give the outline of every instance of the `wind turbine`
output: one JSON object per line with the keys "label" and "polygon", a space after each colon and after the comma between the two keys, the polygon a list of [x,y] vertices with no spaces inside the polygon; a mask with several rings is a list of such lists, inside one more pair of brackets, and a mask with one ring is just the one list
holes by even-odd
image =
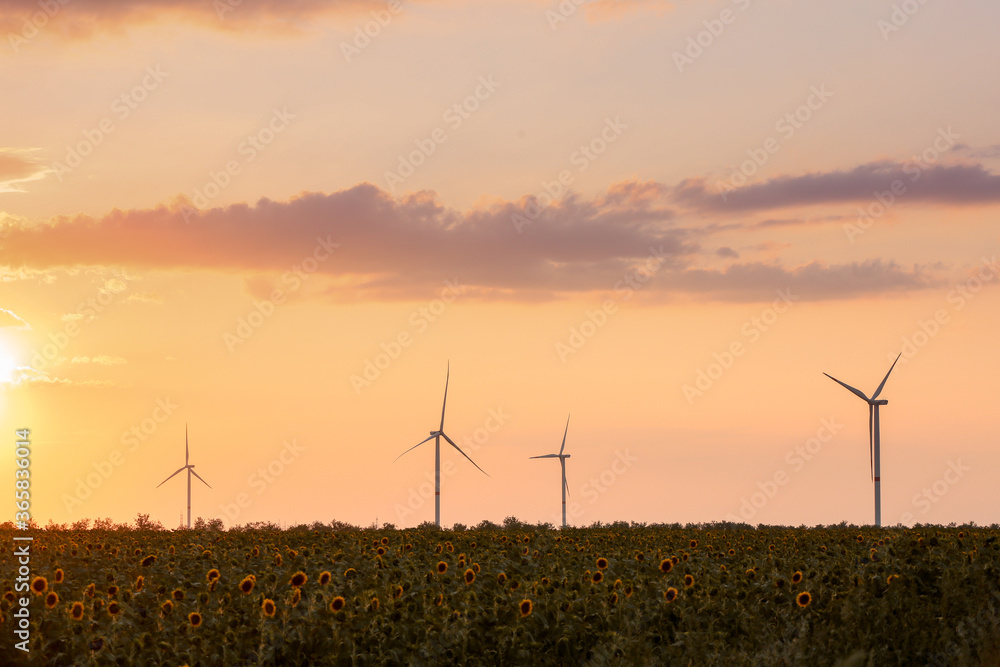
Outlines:
{"label": "wind turbine", "polygon": [[433,439],[435,443],[435,522],[437,526],[441,527],[440,514],[440,439],[443,438],[474,465],[478,469],[489,477],[453,440],[444,432],[444,420],[447,397],[448,386],[450,378],[450,361],[448,366],[440,426],[438,430],[430,432],[429,437],[400,454],[394,462],[410,451]]}
{"label": "wind turbine", "polygon": [[189,463],[189,453],[187,423],[185,426],[185,465],[172,474],[155,488],[160,488],[164,483],[184,470],[188,470],[187,481],[187,528],[191,529],[191,476],[193,475],[203,482],[207,487],[211,488],[209,484],[194,471],[194,465]]}
{"label": "wind turbine", "polygon": [[881,527],[880,454],[880,432],[879,407],[889,404],[886,399],[877,400],[890,374],[901,355],[900,353],[870,399],[864,393],[825,373],[825,375],[847,389],[860,398],[868,403],[869,408],[870,461],[872,478],[874,486],[875,522],[876,527]]}
{"label": "wind turbine", "polygon": [[559,454],[553,454],[530,457],[531,459],[554,458],[559,458],[562,470],[562,528],[566,528],[567,524],[566,517],[566,499],[568,492],[568,485],[566,477],[566,461],[571,455],[562,454],[565,448],[566,438],[568,431],[569,415],[568,417],[561,448]]}

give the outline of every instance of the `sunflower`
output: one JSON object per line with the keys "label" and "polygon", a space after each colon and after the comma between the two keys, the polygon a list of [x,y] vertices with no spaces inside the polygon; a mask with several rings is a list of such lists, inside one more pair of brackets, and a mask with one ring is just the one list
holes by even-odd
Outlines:
{"label": "sunflower", "polygon": [[156,555],[149,555],[144,558],[141,562],[141,567],[150,567],[155,563],[157,559]]}
{"label": "sunflower", "polygon": [[175,589],[171,595],[173,599],[179,601],[185,599],[185,592],[181,589]]}
{"label": "sunflower", "polygon": [[698,540],[691,539],[689,545],[692,550],[698,546]]}
{"label": "sunflower", "polygon": [[344,571],[344,577],[345,579],[349,578],[353,578],[356,574],[356,570],[353,568],[348,568],[348,569]]}
{"label": "sunflower", "polygon": [[747,578],[752,580],[756,578],[756,572],[755,570],[751,568],[752,569],[747,569],[745,575],[746,573]]}
{"label": "sunflower", "polygon": [[502,572],[498,574],[498,583],[503,584],[505,583],[507,579],[507,575],[503,572]]}
{"label": "sunflower", "polygon": [[393,597],[394,599],[398,599],[402,596],[404,591],[402,586],[398,585],[393,589]]}
{"label": "sunflower", "polygon": [[376,553],[379,555],[384,555],[386,552],[386,550],[382,547],[381,546],[377,548]]}
{"label": "sunflower", "polygon": [[596,565],[598,569],[603,570],[607,569],[609,564],[607,558],[601,557],[596,560]]}
{"label": "sunflower", "polygon": [[162,613],[165,615],[169,615],[173,609],[173,601],[168,600],[163,602],[160,608]]}
{"label": "sunflower", "polygon": [[274,559],[274,565],[280,567],[282,564],[282,557],[280,553],[276,553]]}
{"label": "sunflower", "polygon": [[[337,596],[331,601],[330,606],[331,611],[335,612],[339,612],[344,608],[345,604],[345,600],[342,596]],[[266,605],[269,600],[265,600],[265,614],[267,609]],[[273,608],[273,602],[271,602],[272,606]]]}
{"label": "sunflower", "polygon": [[624,588],[624,593],[626,597],[630,597],[634,594],[634,589],[632,585],[631,584],[627,584]]}
{"label": "sunflower", "polygon": [[481,571],[480,565],[477,563],[473,563],[472,566],[473,571],[477,574]]}
{"label": "sunflower", "polygon": [[678,592],[676,588],[670,587],[664,592],[664,597],[667,603],[673,602],[676,599]]}
{"label": "sunflower", "polygon": [[674,562],[669,558],[662,560],[659,566],[660,571],[664,573],[669,573],[673,568]]}
{"label": "sunflower", "polygon": [[220,578],[220,573],[218,569],[212,568],[207,572],[206,577],[207,582],[211,583],[215,580]]}
{"label": "sunflower", "polygon": [[290,581],[291,586],[298,588],[304,585],[307,581],[307,575],[303,572],[300,571],[295,573],[292,577]]}
{"label": "sunflower", "polygon": [[296,587],[293,591],[292,597],[290,603],[291,606],[296,606],[301,600],[301,589]]}
{"label": "sunflower", "polygon": [[519,582],[515,580],[514,579],[511,583],[510,589],[513,591],[518,589],[520,586]]}
{"label": "sunflower", "polygon": [[58,594],[54,591],[50,591],[46,596],[45,601],[46,606],[49,610],[53,608],[58,604],[59,600]]}
{"label": "sunflower", "polygon": [[438,594],[437,598],[435,600],[435,606],[441,606],[443,603],[444,599],[443,594]]}
{"label": "sunflower", "polygon": [[731,549],[728,550],[728,555],[731,556],[735,556],[736,552],[734,551],[736,550],[731,548]]}
{"label": "sunflower", "polygon": [[376,611],[378,610],[380,605],[379,601],[377,597],[373,597],[369,605],[369,609],[372,611]]}
{"label": "sunflower", "polygon": [[448,568],[448,564],[443,561],[439,561],[436,567],[437,573],[441,574],[446,573]]}
{"label": "sunflower", "polygon": [[33,593],[40,595],[46,592],[48,585],[47,580],[42,576],[37,576],[31,583],[30,587]]}
{"label": "sunflower", "polygon": [[88,585],[88,586],[85,590],[85,595],[89,597],[93,597],[95,593],[95,584],[92,583]]}
{"label": "sunflower", "polygon": [[121,612],[121,608],[117,601],[111,601],[108,605],[107,610],[109,614],[113,616],[117,616]]}
{"label": "sunflower", "polygon": [[684,577],[684,582],[685,588],[690,588],[694,585],[695,581],[694,577],[690,574],[686,574]]}
{"label": "sunflower", "polygon": [[144,586],[144,575],[139,575],[136,580],[134,586],[136,593],[142,590]]}
{"label": "sunflower", "polygon": [[475,581],[476,573],[470,568],[465,571],[464,575],[464,579],[466,584],[471,584]]}
{"label": "sunflower", "polygon": [[111,585],[108,589],[108,596],[110,597],[114,597],[117,595],[118,591],[118,587],[115,585]]}
{"label": "sunflower", "polygon": [[796,598],[796,602],[799,607],[803,608],[808,607],[812,600],[812,597],[810,593],[805,591],[798,594]]}
{"label": "sunflower", "polygon": [[320,573],[318,581],[320,585],[327,585],[331,580],[331,572],[325,571]]}
{"label": "sunflower", "polygon": [[522,617],[527,617],[532,613],[533,607],[532,601],[528,599],[524,599],[519,606],[520,612]]}
{"label": "sunflower", "polygon": [[84,613],[84,606],[82,602],[77,601],[72,604],[70,611],[71,618],[76,621],[82,620]]}
{"label": "sunflower", "polygon": [[612,592],[608,599],[609,606],[610,605],[616,605],[619,599],[617,592]]}
{"label": "sunflower", "polygon": [[793,585],[798,584],[802,581],[803,575],[801,571],[796,571],[791,578],[791,582]]}
{"label": "sunflower", "polygon": [[635,556],[635,561],[640,562],[644,561],[644,554],[641,552],[637,552]]}
{"label": "sunflower", "polygon": [[892,584],[898,577],[898,575],[893,574],[888,576],[887,581],[888,584]]}
{"label": "sunflower", "polygon": [[389,543],[389,538],[387,537],[383,537],[381,540],[381,544],[384,545],[388,545]]}
{"label": "sunflower", "polygon": [[62,583],[64,580],[64,571],[61,569],[56,569],[54,576],[54,583]]}
{"label": "sunflower", "polygon": [[188,615],[188,619],[191,626],[195,628],[199,627],[202,624],[203,618],[201,614],[197,612],[192,612]]}
{"label": "sunflower", "polygon": [[603,572],[599,571],[594,572],[591,578],[593,583],[599,583],[603,581]]}
{"label": "sunflower", "polygon": [[98,637],[90,642],[89,647],[94,651],[99,651],[104,645],[104,638]]}
{"label": "sunflower", "polygon": [[15,601],[16,597],[12,590],[8,590],[4,593],[3,597],[7,602],[12,603]]}
{"label": "sunflower", "polygon": [[254,587],[255,583],[254,579],[249,575],[243,579],[239,585],[239,589],[245,594],[251,593]]}

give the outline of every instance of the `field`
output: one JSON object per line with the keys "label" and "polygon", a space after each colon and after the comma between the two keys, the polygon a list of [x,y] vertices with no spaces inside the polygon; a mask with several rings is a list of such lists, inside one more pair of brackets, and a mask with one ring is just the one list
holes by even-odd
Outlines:
{"label": "field", "polygon": [[464,530],[110,531],[39,530],[32,532],[29,654],[14,649],[17,562],[10,547],[15,531],[1,530],[5,546],[0,566],[4,597],[0,604],[0,662],[23,664],[221,665],[518,664],[718,664],[722,665],[843,664],[997,665],[1000,652],[1000,529],[975,527],[754,529],[606,526],[556,531],[516,523],[505,528]]}

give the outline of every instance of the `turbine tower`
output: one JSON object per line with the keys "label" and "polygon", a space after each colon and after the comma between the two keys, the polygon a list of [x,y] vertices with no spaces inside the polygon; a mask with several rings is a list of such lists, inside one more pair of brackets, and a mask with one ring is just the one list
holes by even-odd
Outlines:
{"label": "turbine tower", "polygon": [[189,463],[189,452],[187,423],[185,426],[185,465],[172,474],[155,488],[160,488],[164,483],[184,470],[188,470],[187,481],[187,528],[191,529],[191,476],[193,475],[203,482],[209,488],[211,488],[209,484],[194,471],[194,465]]}
{"label": "turbine tower", "polygon": [[860,398],[868,403],[869,412],[870,458],[871,474],[874,485],[875,527],[881,527],[881,517],[880,432],[879,407],[889,404],[887,400],[878,398],[888,378],[901,355],[900,353],[878,387],[870,398],[859,390],[825,373],[825,375],[847,389]]}
{"label": "turbine tower", "polygon": [[558,458],[560,461],[562,472],[562,528],[567,528],[566,511],[566,500],[568,492],[568,483],[566,477],[566,461],[564,461],[572,455],[563,454],[565,447],[568,430],[569,416],[568,416],[561,448],[559,454],[553,454],[530,457],[531,459],[554,458]]}
{"label": "turbine tower", "polygon": [[450,361],[448,365],[440,425],[438,430],[430,432],[429,437],[405,451],[396,458],[394,462],[410,451],[433,439],[435,443],[435,524],[441,528],[440,513],[440,484],[441,480],[440,469],[440,439],[443,438],[485,475],[489,476],[443,431],[448,387],[450,379]]}

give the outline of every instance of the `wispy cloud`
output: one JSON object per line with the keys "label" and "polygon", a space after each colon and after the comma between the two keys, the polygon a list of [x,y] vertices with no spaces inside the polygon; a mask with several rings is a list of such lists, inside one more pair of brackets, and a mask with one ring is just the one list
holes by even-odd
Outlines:
{"label": "wispy cloud", "polygon": [[0,328],[8,328],[31,329],[30,325],[12,311],[4,308],[0,308]]}
{"label": "wispy cloud", "polygon": [[31,156],[33,149],[21,149],[0,147],[0,193],[7,192],[20,192],[24,190],[22,184],[44,178],[45,174],[50,171],[49,167],[38,162]]}
{"label": "wispy cloud", "polygon": [[127,360],[119,356],[107,355],[97,355],[92,357],[84,356],[76,356],[71,359],[71,363],[76,364],[88,364],[111,365],[117,365],[128,364]]}
{"label": "wispy cloud", "polygon": [[72,380],[51,375],[44,371],[35,369],[29,366],[15,368],[6,381],[0,381],[0,390],[31,386],[50,387],[106,387],[119,386],[115,382],[108,380]]}
{"label": "wispy cloud", "polygon": [[927,202],[958,205],[1000,203],[1000,176],[977,164],[929,165],[921,163],[880,161],[861,165],[850,170],[813,173],[793,176],[783,176],[727,192],[724,198],[701,178],[689,179],[679,184],[674,192],[676,202],[693,208],[717,211],[754,211],[845,202],[870,201],[877,192],[889,190],[897,180],[906,188],[905,202]]}

